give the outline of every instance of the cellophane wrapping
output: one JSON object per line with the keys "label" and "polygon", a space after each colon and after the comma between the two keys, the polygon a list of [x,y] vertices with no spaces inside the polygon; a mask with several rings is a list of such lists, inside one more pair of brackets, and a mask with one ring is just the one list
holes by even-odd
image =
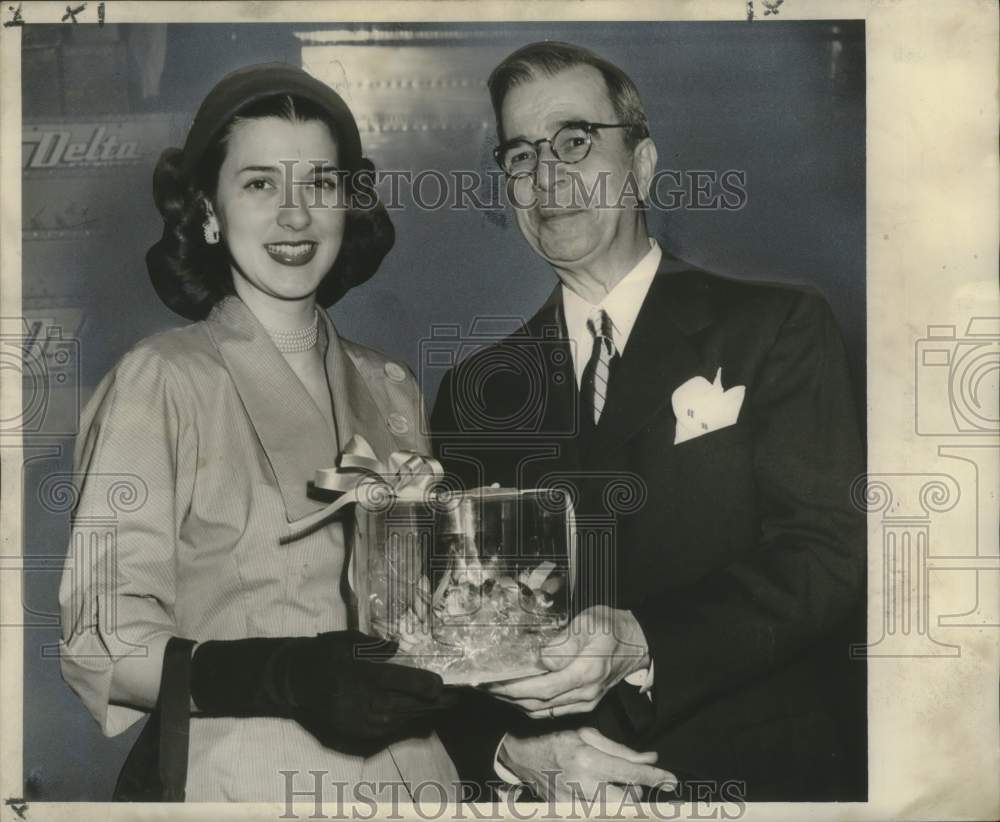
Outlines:
{"label": "cellophane wrapping", "polygon": [[448,684],[475,684],[530,675],[544,670],[539,663],[539,649],[566,628],[570,612],[574,573],[572,505],[566,495],[556,490],[519,490],[500,488],[481,488],[461,493],[452,492],[410,499],[401,494],[378,508],[358,511],[358,561],[353,574],[359,601],[359,622],[361,629],[400,643],[394,662],[436,671]]}

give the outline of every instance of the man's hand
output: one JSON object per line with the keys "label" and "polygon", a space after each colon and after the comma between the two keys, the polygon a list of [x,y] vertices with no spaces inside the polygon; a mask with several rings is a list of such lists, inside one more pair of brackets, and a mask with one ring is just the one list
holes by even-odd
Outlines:
{"label": "man's hand", "polygon": [[487,686],[489,693],[520,708],[533,718],[545,718],[592,711],[608,691],[629,674],[650,664],[645,638],[641,628],[630,611],[595,605],[580,613],[562,634],[542,649],[541,661],[550,673]]}
{"label": "man's hand", "polygon": [[609,800],[618,801],[624,798],[623,785],[658,786],[670,791],[678,782],[672,773],[655,767],[657,756],[656,751],[641,753],[608,739],[594,728],[576,729],[520,738],[507,734],[500,750],[500,761],[523,782],[530,785],[541,801],[565,801],[575,798],[593,801],[601,789]]}

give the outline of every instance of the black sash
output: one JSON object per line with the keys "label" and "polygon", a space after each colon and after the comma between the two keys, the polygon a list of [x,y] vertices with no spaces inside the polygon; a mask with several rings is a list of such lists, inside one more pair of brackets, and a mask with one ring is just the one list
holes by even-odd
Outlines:
{"label": "black sash", "polygon": [[184,802],[188,763],[190,708],[190,665],[193,640],[172,637],[166,645],[157,704],[127,757],[118,778],[112,797],[113,801],[126,802]]}

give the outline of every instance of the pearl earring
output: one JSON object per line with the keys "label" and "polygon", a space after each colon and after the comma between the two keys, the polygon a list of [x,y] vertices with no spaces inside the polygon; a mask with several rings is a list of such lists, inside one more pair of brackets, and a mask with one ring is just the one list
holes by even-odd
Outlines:
{"label": "pearl earring", "polygon": [[207,245],[213,245],[219,243],[220,235],[218,225],[214,219],[210,218],[203,224],[204,239]]}

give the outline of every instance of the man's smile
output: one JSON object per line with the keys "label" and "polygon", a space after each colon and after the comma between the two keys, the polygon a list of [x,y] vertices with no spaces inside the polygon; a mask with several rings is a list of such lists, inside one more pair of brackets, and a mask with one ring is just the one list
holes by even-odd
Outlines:
{"label": "man's smile", "polygon": [[545,222],[550,222],[579,215],[585,213],[585,209],[568,206],[560,206],[558,207],[540,207],[536,208],[536,212],[541,220]]}

